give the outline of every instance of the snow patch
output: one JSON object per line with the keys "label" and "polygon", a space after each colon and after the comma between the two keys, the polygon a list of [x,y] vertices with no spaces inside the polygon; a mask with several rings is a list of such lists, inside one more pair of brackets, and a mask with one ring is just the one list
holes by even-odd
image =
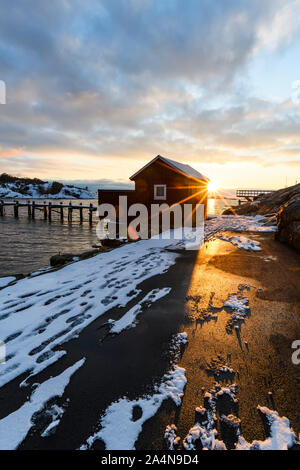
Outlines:
{"label": "snow patch", "polygon": [[43,437],[47,437],[55,432],[55,431],[58,426],[63,415],[65,410],[57,405],[55,403],[45,414],[50,415],[51,419],[50,423],[42,433],[41,436]]}
{"label": "snow patch", "polygon": [[167,426],[165,431],[164,438],[166,442],[166,447],[167,445],[168,450],[175,450],[178,446],[180,441],[180,437],[177,436],[177,427],[173,424]]}
{"label": "snow patch", "polygon": [[[134,400],[130,400],[127,398],[123,398],[110,405],[107,409],[99,424],[101,429],[92,436],[87,439],[86,444],[82,445],[80,449],[85,450],[91,448],[94,442],[100,439],[105,443],[106,450],[133,450],[136,441],[142,429],[143,424],[149,419],[156,414],[163,401],[170,397],[179,407],[183,395],[183,391],[186,384],[185,369],[175,366],[169,373],[164,376],[162,384],[156,388],[155,392],[152,396],[148,396]],[[132,421],[134,407],[138,407],[143,411],[141,416],[137,421]]]}
{"label": "snow patch", "polygon": [[271,226],[263,225],[269,220],[262,216],[258,215],[254,217],[250,216],[221,215],[217,215],[207,220],[205,224],[205,235],[206,239],[209,235],[227,231],[236,232],[274,232],[277,230],[277,226]]}
{"label": "snow patch", "polygon": [[293,430],[290,426],[289,420],[285,417],[280,417],[277,411],[270,410],[269,408],[265,407],[258,406],[259,411],[267,420],[270,426],[270,436],[264,441],[254,441],[251,443],[249,443],[241,436],[235,450],[287,450],[293,446],[299,443],[297,441],[296,435]]}
{"label": "snow patch", "polygon": [[237,312],[244,313],[248,312],[250,308],[248,304],[250,302],[247,298],[240,295],[232,294],[229,298],[224,304],[225,307],[228,307]]}
{"label": "snow patch", "polygon": [[232,244],[240,249],[243,249],[247,251],[261,251],[260,243],[257,241],[252,240],[243,236],[233,236],[219,235],[218,239],[219,238],[224,241],[228,242]]}
{"label": "snow patch", "polygon": [[32,426],[32,418],[35,413],[43,409],[48,401],[55,397],[61,397],[64,393],[65,389],[69,383],[72,376],[84,363],[86,359],[82,359],[56,377],[49,379],[38,386],[31,395],[30,399],[17,410],[6,417],[0,420],[0,450],[12,450],[17,448],[25,438]]}
{"label": "snow patch", "polygon": [[129,328],[135,327],[137,323],[136,317],[146,308],[147,308],[153,303],[162,298],[170,293],[171,288],[164,288],[160,289],[155,289],[151,291],[143,298],[141,302],[133,307],[123,316],[118,321],[114,321],[110,320],[110,323],[114,323],[109,333],[115,333],[119,334],[122,331]]}
{"label": "snow patch", "polygon": [[230,318],[227,323],[226,328],[227,333],[231,333],[234,327],[238,332],[241,323],[243,323],[250,313],[249,300],[240,293],[238,294],[232,294],[229,298],[224,304],[224,307],[230,308],[232,311]]}

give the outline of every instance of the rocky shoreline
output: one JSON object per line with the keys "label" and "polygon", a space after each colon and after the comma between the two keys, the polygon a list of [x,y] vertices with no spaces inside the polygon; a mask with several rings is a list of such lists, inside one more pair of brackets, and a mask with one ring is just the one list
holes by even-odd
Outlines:
{"label": "rocky shoreline", "polygon": [[299,251],[300,251],[300,184],[299,184],[276,191],[266,195],[260,196],[254,201],[237,207],[226,209],[223,213],[225,216],[233,213],[239,215],[247,215],[251,216],[260,215],[267,217],[270,224],[277,224],[277,230],[275,234],[275,239],[279,241],[287,244]]}
{"label": "rocky shoreline", "polygon": [[56,181],[43,181],[37,178],[21,178],[3,173],[0,176],[0,199],[30,199],[32,198],[37,199],[41,198],[52,199],[93,199],[97,196],[87,188],[83,189],[72,185],[66,185]]}

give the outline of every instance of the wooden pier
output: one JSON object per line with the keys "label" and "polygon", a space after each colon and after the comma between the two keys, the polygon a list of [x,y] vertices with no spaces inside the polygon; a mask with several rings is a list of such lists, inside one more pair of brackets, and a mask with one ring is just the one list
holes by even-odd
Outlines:
{"label": "wooden pier", "polygon": [[256,189],[254,190],[245,189],[241,190],[237,190],[236,193],[236,197],[240,198],[244,198],[250,202],[252,201],[256,198],[262,195],[268,194],[274,192],[273,190],[262,190]]}
{"label": "wooden pier", "polygon": [[27,202],[13,201],[8,201],[0,200],[0,217],[5,216],[5,207],[13,207],[13,214],[15,218],[19,218],[20,208],[27,208],[27,212],[28,218],[34,220],[37,212],[38,211],[42,212],[44,220],[49,220],[51,223],[53,213],[58,213],[60,217],[60,221],[63,222],[65,215],[65,210],[67,214],[67,219],[69,223],[72,223],[74,211],[79,211],[79,221],[81,225],[84,221],[84,211],[87,211],[89,225],[92,226],[93,222],[93,213],[97,211],[97,208],[92,203],[88,205],[83,205],[82,203],[74,205],[70,202],[69,204],[50,202],[41,202],[31,201]]}

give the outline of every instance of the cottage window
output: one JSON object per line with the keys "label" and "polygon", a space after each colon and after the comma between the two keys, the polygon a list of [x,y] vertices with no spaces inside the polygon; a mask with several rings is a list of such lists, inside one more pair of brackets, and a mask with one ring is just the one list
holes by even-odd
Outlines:
{"label": "cottage window", "polygon": [[154,185],[154,200],[166,200],[166,185]]}

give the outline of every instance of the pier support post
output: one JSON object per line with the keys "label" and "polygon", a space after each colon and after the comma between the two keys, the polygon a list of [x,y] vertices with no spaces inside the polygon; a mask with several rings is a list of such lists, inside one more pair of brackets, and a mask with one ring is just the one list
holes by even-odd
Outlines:
{"label": "pier support post", "polygon": [[18,218],[19,212],[19,203],[20,202],[16,201],[14,207],[14,217],[17,218]]}
{"label": "pier support post", "polygon": [[50,223],[52,219],[52,204],[53,203],[49,202],[48,211],[48,219]]}
{"label": "pier support post", "polygon": [[1,199],[0,204],[0,216],[4,216],[4,203]]}
{"label": "pier support post", "polygon": [[[81,207],[79,209],[80,220],[80,224],[84,223],[83,222],[83,208]],[[82,203],[80,203],[80,207],[81,205],[82,207]]]}
{"label": "pier support post", "polygon": [[28,218],[31,218],[31,205],[32,204],[28,203]]}
{"label": "pier support post", "polygon": [[64,220],[64,213],[62,204],[64,203],[60,202],[61,207],[60,208],[60,220],[62,224]]}
{"label": "pier support post", "polygon": [[72,204],[70,201],[68,209],[68,222],[72,222],[72,210],[73,212],[72,208]]}
{"label": "pier support post", "polygon": [[35,201],[32,201],[32,218],[34,221],[35,217]]}
{"label": "pier support post", "polygon": [[93,205],[94,204],[90,203],[89,214],[89,225],[92,226],[93,218]]}
{"label": "pier support post", "polygon": [[44,209],[43,207],[44,215],[44,220],[47,220],[47,210],[46,201],[44,201]]}

